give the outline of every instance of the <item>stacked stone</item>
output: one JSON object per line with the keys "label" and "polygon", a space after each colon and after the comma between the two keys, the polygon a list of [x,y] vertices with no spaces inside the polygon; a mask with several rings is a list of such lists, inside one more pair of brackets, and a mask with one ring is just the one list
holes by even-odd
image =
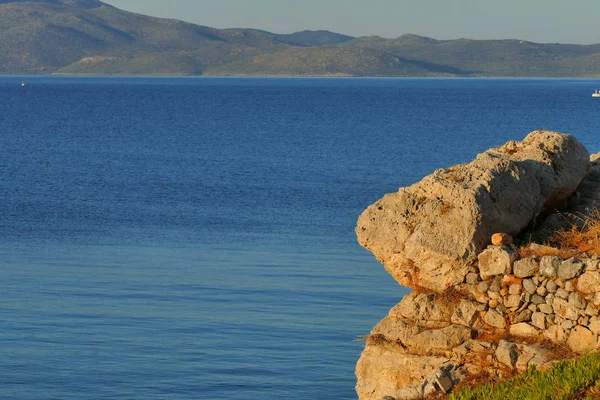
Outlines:
{"label": "stacked stone", "polygon": [[[366,338],[366,346],[356,367],[357,383],[356,390],[361,400],[400,399],[421,399],[438,390],[445,391],[466,375],[486,372],[502,377],[535,365],[546,368],[555,358],[551,349],[518,337],[534,336],[568,344],[575,352],[596,348],[600,326],[600,284],[600,270],[596,259],[566,260],[554,257],[520,259],[512,249],[510,235],[494,235],[493,246],[487,247],[491,235],[499,231],[518,234],[540,215],[566,204],[591,168],[588,151],[571,136],[548,131],[535,131],[520,142],[511,142],[481,154],[471,163],[436,171],[418,183],[385,196],[365,210],[358,221],[356,231],[359,243],[370,250],[400,284],[413,290],[378,323]],[[598,172],[598,182],[585,186],[600,192],[600,168],[596,172],[592,163],[592,173]],[[591,192],[581,198],[594,197]]]}
{"label": "stacked stone", "polygon": [[479,255],[479,274],[471,273],[467,276],[466,288],[478,302],[486,305],[486,310],[479,315],[484,323],[497,330],[506,330],[516,336],[542,336],[556,343],[566,342],[570,349],[576,352],[582,352],[596,348],[600,331],[600,271],[598,257],[578,259],[574,258],[564,260],[556,256],[545,256],[538,258],[518,258],[511,248],[504,246],[490,246]]}

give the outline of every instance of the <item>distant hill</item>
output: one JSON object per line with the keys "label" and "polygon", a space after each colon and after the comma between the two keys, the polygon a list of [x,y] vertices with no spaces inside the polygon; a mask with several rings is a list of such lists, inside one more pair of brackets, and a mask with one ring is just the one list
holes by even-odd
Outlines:
{"label": "distant hill", "polygon": [[333,45],[346,42],[355,38],[350,36],[349,36],[322,30],[318,31],[314,31],[304,30],[306,31],[297,32],[290,34],[280,34],[275,36],[284,43],[286,43],[297,46],[316,46]]}
{"label": "distant hill", "polygon": [[278,34],[255,29],[217,29],[170,19],[156,18],[124,11],[97,0],[0,0],[0,74],[121,74],[198,75],[405,76],[559,76],[588,77],[600,76],[600,45],[589,46],[533,43],[514,40],[440,40],[409,34],[391,40],[375,36],[357,38],[328,31],[305,31],[288,34]]}

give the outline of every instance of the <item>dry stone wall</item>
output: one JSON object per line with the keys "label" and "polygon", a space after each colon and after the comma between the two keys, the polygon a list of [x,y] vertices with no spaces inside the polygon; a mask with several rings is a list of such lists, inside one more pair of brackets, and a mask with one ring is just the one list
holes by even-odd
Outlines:
{"label": "dry stone wall", "polygon": [[[535,131],[521,143],[511,142],[497,149],[490,150],[476,159],[493,158],[503,166],[487,174],[473,163],[454,169],[460,172],[453,181],[470,181],[463,186],[443,183],[431,186],[432,180],[440,183],[440,171],[394,196],[388,195],[365,211],[357,226],[358,241],[371,250],[400,283],[413,289],[366,337],[366,346],[357,365],[357,392],[361,400],[419,399],[438,391],[445,392],[466,376],[487,372],[500,378],[535,365],[543,368],[568,355],[598,349],[600,330],[600,260],[583,252],[576,258],[564,259],[554,255],[554,249],[532,244],[530,253],[538,256],[520,257],[511,237],[557,206],[580,207],[585,203],[589,212],[596,196],[600,202],[600,166],[573,137],[552,132]],[[462,239],[452,239],[447,246],[464,246],[445,253],[436,241],[414,240],[416,231],[423,233],[440,226],[444,235],[459,235]],[[471,198],[464,207],[471,211],[446,219],[441,209],[450,198],[463,199]],[[493,189],[496,183],[505,181],[504,173],[513,176],[516,182],[501,185],[502,190]],[[518,202],[515,197],[532,195],[531,185],[535,186],[535,201]],[[458,231],[453,233],[451,226],[455,218],[471,218],[458,224]],[[492,230],[498,226],[512,226],[511,230]],[[506,217],[512,222],[502,225],[497,221]],[[451,204],[452,210],[461,206],[456,201]],[[405,231],[407,221],[416,225]],[[535,156],[535,162],[529,162],[527,154]],[[521,213],[518,217],[507,217],[511,213]],[[418,192],[424,197],[410,197]],[[535,153],[541,149],[545,156]],[[470,223],[476,227],[465,228]]]}

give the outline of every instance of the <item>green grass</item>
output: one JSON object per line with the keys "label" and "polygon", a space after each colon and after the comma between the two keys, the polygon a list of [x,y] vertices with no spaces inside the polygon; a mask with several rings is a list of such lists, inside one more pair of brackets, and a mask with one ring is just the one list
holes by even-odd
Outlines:
{"label": "green grass", "polygon": [[600,389],[600,354],[595,353],[585,355],[577,359],[562,361],[549,370],[542,371],[532,368],[522,375],[498,384],[488,384],[472,388],[467,388],[449,396],[448,400],[535,400],[550,399],[555,400],[578,399],[600,399]]}

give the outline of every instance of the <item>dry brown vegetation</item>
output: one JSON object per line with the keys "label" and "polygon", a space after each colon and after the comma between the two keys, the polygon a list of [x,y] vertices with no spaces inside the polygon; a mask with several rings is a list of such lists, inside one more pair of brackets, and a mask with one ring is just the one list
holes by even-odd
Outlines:
{"label": "dry brown vegetation", "polygon": [[459,305],[462,299],[469,298],[469,294],[465,292],[460,290],[453,286],[451,286],[445,290],[440,294],[436,294],[436,300],[448,305],[455,307]]}
{"label": "dry brown vegetation", "polygon": [[569,230],[563,230],[559,231],[550,237],[549,242],[560,247],[570,249],[575,249],[581,252],[585,252],[589,254],[600,255],[600,210],[595,208],[589,215],[571,215],[573,222]]}
{"label": "dry brown vegetation", "polygon": [[550,245],[535,245],[535,243],[522,246],[518,249],[518,253],[521,258],[539,258],[545,256],[557,256],[566,259],[580,255],[580,253],[578,250],[566,248],[559,247],[555,247]]}
{"label": "dry brown vegetation", "polygon": [[523,246],[518,249],[519,254],[522,258],[529,257],[558,256],[564,259],[585,255],[600,255],[600,210],[595,208],[589,215],[582,215],[568,214],[567,217],[570,222],[570,228],[566,229],[561,229],[549,236],[543,245],[532,243]]}

